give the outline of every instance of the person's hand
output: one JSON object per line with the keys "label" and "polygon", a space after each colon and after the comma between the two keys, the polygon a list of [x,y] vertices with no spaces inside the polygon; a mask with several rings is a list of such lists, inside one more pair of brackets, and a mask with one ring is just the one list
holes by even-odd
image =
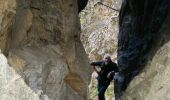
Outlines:
{"label": "person's hand", "polygon": [[107,78],[109,79],[114,72],[113,71],[108,73]]}
{"label": "person's hand", "polygon": [[111,78],[114,73],[114,71],[112,71],[108,73],[107,77],[108,79]]}
{"label": "person's hand", "polygon": [[95,67],[97,66],[93,66],[94,71],[98,74],[99,74],[99,72],[97,68]]}
{"label": "person's hand", "polygon": [[91,66],[95,66],[95,62],[91,62],[90,64]]}

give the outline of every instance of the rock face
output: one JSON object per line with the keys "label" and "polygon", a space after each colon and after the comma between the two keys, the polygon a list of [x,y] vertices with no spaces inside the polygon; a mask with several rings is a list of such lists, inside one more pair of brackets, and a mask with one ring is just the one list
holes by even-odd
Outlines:
{"label": "rock face", "polygon": [[[40,0],[1,0],[0,3],[0,47],[7,57],[10,65],[20,74],[30,88],[43,99],[45,95],[49,100],[88,100],[88,93],[87,88],[89,83],[90,77],[90,67],[88,63],[88,59],[80,40],[80,25],[78,15],[78,0],[46,0],[48,1]],[[18,100],[25,100],[20,98],[15,99]],[[81,5],[86,5],[85,3]]]}
{"label": "rock face", "polygon": [[9,47],[12,28],[12,26],[14,22],[16,11],[16,1],[14,0],[1,0],[0,3],[0,47],[3,52],[7,52],[7,51]]}
{"label": "rock face", "polygon": [[112,55],[112,58],[116,58],[117,44],[118,25],[118,16],[121,3],[121,0],[90,0],[87,5],[87,6],[80,14],[82,32],[81,37],[82,42],[86,51],[89,56],[90,60],[101,60],[104,55],[104,54],[108,53],[108,54]]}
{"label": "rock face", "polygon": [[0,96],[1,100],[40,100],[39,97],[40,96],[36,94],[30,89],[31,88],[27,86],[21,76],[16,73],[14,69],[7,64],[7,60],[5,56],[4,55],[0,53],[0,81],[1,79],[0,86],[1,86],[0,89]]}
{"label": "rock face", "polygon": [[170,77],[169,79],[170,71],[170,42],[169,42],[164,45],[157,51],[155,56],[153,57],[152,61],[149,61],[149,62],[145,68],[142,72],[141,74],[134,78],[128,87],[122,98],[122,100],[131,100],[135,99],[140,100],[169,100],[170,98],[169,90],[170,88]]}
{"label": "rock face", "polygon": [[134,79],[130,84],[126,91],[126,92],[122,98],[124,100],[134,100],[132,99],[141,100],[169,100],[169,95],[165,92],[170,89],[169,84],[170,82],[168,78],[169,68],[169,45],[170,33],[169,35],[170,27],[169,29],[170,21],[170,0],[142,0],[138,1],[132,0],[124,0],[122,6],[120,14],[120,28],[118,44],[118,62],[120,69],[125,76],[125,80],[123,84],[124,85],[123,90],[135,76],[141,72],[139,76]]}

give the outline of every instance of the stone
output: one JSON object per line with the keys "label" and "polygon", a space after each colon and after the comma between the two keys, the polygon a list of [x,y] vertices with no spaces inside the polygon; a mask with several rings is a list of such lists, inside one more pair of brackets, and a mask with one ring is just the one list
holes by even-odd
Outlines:
{"label": "stone", "polygon": [[11,38],[10,40],[12,28],[14,22],[16,11],[16,4],[15,0],[1,0],[0,3],[0,47],[2,51],[2,52],[6,52],[6,54],[9,48],[10,42]]}
{"label": "stone", "polygon": [[[169,96],[163,91],[167,91],[169,86],[166,84],[163,85],[164,81],[168,82],[166,75],[163,75],[163,73],[167,73],[169,65],[166,65],[166,60],[168,60],[167,54],[169,54],[169,51],[167,51],[167,45],[169,45],[169,41],[170,37],[169,33],[170,17],[170,0],[148,0],[146,1],[124,0],[121,9],[119,18],[120,24],[118,40],[118,64],[120,71],[124,74],[125,78],[123,83],[123,87],[118,89],[127,91],[123,95],[123,100],[130,100],[134,99],[139,100],[156,100],[161,99],[168,100]],[[164,66],[165,67],[161,70],[165,69],[166,71],[161,72],[160,66]],[[165,85],[166,89],[161,90],[161,87],[164,87]],[[155,89],[160,88],[161,93]],[[164,54],[159,54],[158,52],[162,52]],[[137,78],[136,75],[140,75]],[[129,82],[130,86],[128,87]],[[133,95],[130,93],[134,93]],[[162,49],[165,48],[165,50]]]}
{"label": "stone", "polygon": [[170,98],[170,96],[168,92],[170,88],[170,82],[169,77],[170,67],[169,69],[170,63],[170,57],[169,59],[170,52],[169,54],[170,46],[170,42],[168,42],[159,49],[156,53],[152,60],[150,61],[149,62],[142,72],[132,80],[130,84],[122,97],[122,99],[120,100],[131,100],[135,99],[140,100],[169,100]]}
{"label": "stone", "polygon": [[0,81],[1,79],[0,86],[0,96],[1,100],[40,100],[39,95],[37,94],[28,86],[26,84],[24,81],[24,80],[20,75],[15,72],[14,68],[8,65],[6,57],[1,53],[0,54]]}
{"label": "stone", "polygon": [[[41,100],[88,100],[88,85],[90,80],[91,68],[89,64],[88,58],[80,40],[80,24],[78,14],[78,0],[46,0],[48,1],[40,0],[6,0],[1,0],[0,7],[0,47],[3,53],[7,56],[9,63],[21,77],[25,82],[28,87],[39,96]],[[10,8],[9,19],[4,14],[5,10],[7,13]],[[25,100],[19,98],[18,100]],[[80,1],[79,5],[82,3]]]}
{"label": "stone", "polygon": [[[120,9],[121,1],[122,0],[107,0],[103,1],[99,0],[92,0],[88,2],[87,7],[83,10],[81,11],[80,15],[81,27],[82,31],[81,36],[81,40],[86,51],[91,61],[92,60],[102,60],[103,56],[107,53],[111,55],[114,60],[116,59],[117,43],[117,36],[119,31],[118,28],[118,19],[119,11],[116,11],[119,10]],[[112,10],[114,9],[118,9],[116,10]]]}

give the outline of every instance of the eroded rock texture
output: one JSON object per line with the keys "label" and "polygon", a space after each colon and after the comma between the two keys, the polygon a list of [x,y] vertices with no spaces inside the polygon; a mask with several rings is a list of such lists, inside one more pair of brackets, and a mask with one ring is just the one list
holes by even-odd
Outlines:
{"label": "eroded rock texture", "polygon": [[1,79],[0,86],[0,96],[1,100],[40,100],[38,95],[31,90],[30,87],[27,86],[24,81],[21,77],[21,76],[16,73],[14,69],[15,68],[10,67],[7,63],[7,60],[5,56],[0,52],[0,81]]}
{"label": "eroded rock texture", "polygon": [[[168,100],[169,96],[164,92],[169,90],[169,85],[167,84],[162,85],[165,81],[170,84],[170,82],[168,78],[165,74],[168,70],[169,64],[168,65],[169,56],[167,56],[170,52],[166,49],[169,49],[169,43],[166,42],[168,42],[170,38],[170,33],[169,35],[170,30],[169,25],[170,27],[170,1],[168,0],[137,0],[139,1],[133,0],[124,0],[122,6],[120,14],[120,28],[118,44],[118,62],[120,69],[125,75],[124,88],[122,89],[125,89],[128,84],[134,76],[135,76],[144,68],[143,72],[141,73],[142,79],[138,77],[134,80],[132,81],[130,86],[127,90],[127,94],[123,100],[134,100],[132,99],[141,100],[157,100],[161,99],[164,100]],[[155,94],[152,92],[156,92]],[[163,93],[160,91],[164,91]],[[163,44],[168,43],[165,45]],[[161,49],[159,48],[162,47]],[[146,66],[145,68],[143,67]],[[162,79],[161,77],[162,74]]]}
{"label": "eroded rock texture", "polygon": [[10,37],[12,30],[12,26],[14,22],[16,11],[16,1],[14,0],[1,0],[0,3],[0,47],[3,52],[7,51],[9,47],[10,38],[11,36]]}
{"label": "eroded rock texture", "polygon": [[[88,100],[88,93],[87,89],[90,78],[90,67],[88,64],[88,59],[86,55],[83,47],[81,43],[79,34],[80,32],[80,25],[78,15],[78,9],[77,0],[15,0],[1,0],[0,3],[0,47],[2,50],[8,57],[9,64],[20,74],[30,88],[43,99],[44,94],[51,100]],[[19,98],[16,100],[23,100],[25,99]]]}
{"label": "eroded rock texture", "polygon": [[90,60],[102,60],[104,55],[107,53],[111,55],[113,59],[115,59],[117,54],[116,52],[117,50],[117,36],[119,31],[118,28],[118,18],[121,2],[123,0],[90,0],[88,3],[86,8],[80,13],[81,27],[82,30],[81,37],[82,42],[86,51],[89,56]]}

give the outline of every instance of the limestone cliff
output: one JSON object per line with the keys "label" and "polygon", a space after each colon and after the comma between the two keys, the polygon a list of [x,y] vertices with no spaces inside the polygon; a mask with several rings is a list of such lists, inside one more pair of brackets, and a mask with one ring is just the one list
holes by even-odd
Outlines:
{"label": "limestone cliff", "polygon": [[[27,85],[29,87],[37,94],[41,97],[39,98],[42,99],[41,96],[45,95],[51,100],[88,100],[88,89],[87,89],[90,78],[90,67],[88,63],[88,59],[80,40],[80,26],[78,14],[78,0],[15,0],[1,0],[0,3],[0,48],[7,57],[10,65],[20,74]],[[18,97],[16,100],[27,100]],[[81,4],[85,6],[87,4]],[[19,87],[13,87],[17,89]]]}
{"label": "limestone cliff", "polygon": [[90,0],[87,5],[85,9],[80,13],[81,29],[82,29],[81,38],[83,44],[86,51],[89,56],[90,60],[101,60],[104,55],[105,54],[107,53],[111,55],[114,60],[116,58],[117,44],[117,36],[119,31],[118,30],[118,17],[121,4],[121,0]]}
{"label": "limestone cliff", "polygon": [[16,73],[14,69],[7,64],[7,60],[5,56],[0,52],[0,81],[1,79],[0,86],[1,86],[0,89],[0,96],[1,100],[40,100],[39,97],[39,95],[33,92],[30,88],[30,87],[27,86],[21,76]]}
{"label": "limestone cliff", "polygon": [[[126,91],[123,95],[122,100],[169,100],[169,94],[166,93],[169,91],[169,82],[170,84],[169,77],[169,45],[170,33],[169,35],[170,30],[169,26],[170,26],[170,0],[138,0],[140,1],[132,0],[124,0],[122,6],[119,19],[120,21],[120,28],[118,44],[118,62],[120,69],[125,76],[125,80],[123,83],[123,90],[127,87],[130,81],[130,85]],[[140,76],[134,77],[139,74]],[[135,77],[134,81],[132,79]]]}

